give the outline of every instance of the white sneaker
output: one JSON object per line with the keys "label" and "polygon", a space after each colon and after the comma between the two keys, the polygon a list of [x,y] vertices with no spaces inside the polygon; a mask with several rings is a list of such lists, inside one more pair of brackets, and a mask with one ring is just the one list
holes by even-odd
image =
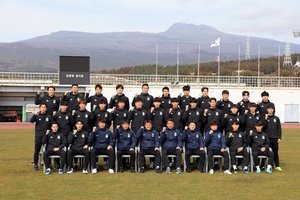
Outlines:
{"label": "white sneaker", "polygon": [[225,170],[224,173],[225,174],[232,174],[229,170]]}
{"label": "white sneaker", "polygon": [[209,174],[214,174],[214,170],[212,169],[210,169]]}
{"label": "white sneaker", "polygon": [[109,169],[108,171],[111,175],[112,173],[113,175],[114,171],[113,169]]}
{"label": "white sneaker", "polygon": [[96,174],[97,173],[97,169],[95,168],[93,169],[92,170],[92,174]]}
{"label": "white sneaker", "polygon": [[73,168],[72,168],[68,170],[67,173],[68,174],[74,173],[73,172]]}
{"label": "white sneaker", "polygon": [[[85,169],[83,169],[82,173],[84,174],[88,174],[88,171]],[[97,173],[97,172],[96,171],[96,173]]]}

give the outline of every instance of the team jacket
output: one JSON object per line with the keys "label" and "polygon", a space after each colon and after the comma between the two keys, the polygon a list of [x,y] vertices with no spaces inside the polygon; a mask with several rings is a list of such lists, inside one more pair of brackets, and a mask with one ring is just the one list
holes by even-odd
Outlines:
{"label": "team jacket", "polygon": [[53,115],[53,111],[57,111],[59,110],[60,100],[59,98],[54,95],[55,96],[51,97],[48,95],[42,96],[41,98],[40,94],[36,94],[35,99],[35,105],[40,105],[41,103],[45,103],[47,106],[47,112],[45,113],[52,115]]}
{"label": "team jacket", "polygon": [[202,110],[207,109],[209,109],[210,105],[209,104],[209,96],[203,97],[205,96],[201,96],[201,97],[197,99],[197,107],[201,108]]}
{"label": "team jacket", "polygon": [[150,114],[150,119],[153,123],[153,129],[158,132],[161,132],[163,128],[165,125],[165,117],[166,111],[162,108],[154,108],[153,112],[151,113]]}
{"label": "team jacket", "polygon": [[136,137],[136,139],[140,140],[140,149],[150,149],[159,148],[160,146],[158,135],[158,133],[154,130],[153,129],[149,130],[144,129],[140,128],[137,132]]}
{"label": "team jacket", "polygon": [[58,111],[56,115],[53,116],[53,121],[58,123],[59,128],[58,132],[60,132],[64,134],[66,137],[72,130],[72,124],[74,124],[73,120],[74,120],[70,112],[64,112]]}
{"label": "team jacket", "polygon": [[98,128],[93,132],[91,133],[88,140],[89,146],[92,146],[97,149],[107,149],[108,146],[110,146],[114,147],[114,141],[112,137],[112,133],[109,129],[105,128],[101,129],[102,128]]}
{"label": "team jacket", "polygon": [[242,126],[243,128],[245,121],[245,117],[243,116],[231,114],[229,114],[224,120],[224,125],[226,129],[226,132],[232,131],[232,122],[236,120],[239,122],[239,125],[240,129],[239,129],[240,131]]}
{"label": "team jacket", "polygon": [[252,148],[257,149],[255,148],[260,148],[265,147],[267,150],[269,147],[269,145],[270,143],[268,135],[264,132],[259,133],[255,132],[250,136],[251,142],[251,144],[250,142]]}
{"label": "team jacket", "polygon": [[123,151],[127,151],[131,148],[133,148],[134,149],[136,145],[136,140],[135,133],[130,129],[125,130],[122,128],[118,129],[116,129],[113,134],[113,139],[117,140],[117,149]]}
{"label": "team jacket", "polygon": [[202,135],[199,131],[194,130],[194,131],[184,129],[182,135],[182,139],[185,143],[185,147],[188,149],[197,149],[204,148],[204,141]]}
{"label": "team jacket", "polygon": [[84,130],[88,132],[91,132],[91,112],[90,112],[85,109],[86,110],[77,110],[74,115],[73,118],[74,123],[76,123],[77,120],[81,120],[83,123],[84,124],[83,129]]}
{"label": "team jacket", "polygon": [[[249,113],[249,106],[250,102],[249,100],[247,101],[241,100],[243,101],[241,101],[237,103],[239,115],[242,115]],[[246,112],[247,110],[247,113]]]}
{"label": "team jacket", "polygon": [[125,109],[122,109],[116,108],[116,110],[114,110],[111,114],[112,119],[113,123],[113,126],[114,130],[115,130],[117,126],[122,124],[123,121],[129,121],[128,119],[129,115],[129,111]]}
{"label": "team jacket", "polygon": [[127,98],[124,94],[120,95],[116,94],[115,96],[110,99],[109,108],[113,108],[114,107],[118,108],[118,102],[121,98],[125,103],[124,109],[125,108],[127,110],[129,110],[129,101],[128,96]]}
{"label": "team jacket", "polygon": [[208,109],[206,114],[204,114],[204,116],[203,120],[206,125],[205,128],[205,132],[209,131],[210,129],[210,124],[212,121],[216,121],[218,124],[218,129],[221,130],[221,127],[224,122],[223,123],[224,118],[223,117],[223,113],[220,109],[216,108],[210,108]]}
{"label": "team jacket", "polygon": [[209,130],[207,133],[206,131],[205,138],[205,143],[207,148],[209,149],[216,150],[220,150],[222,148],[226,149],[226,145],[224,137],[222,133],[218,130],[215,131],[211,134],[209,134]]}
{"label": "team jacket", "polygon": [[107,99],[107,98],[102,95],[103,94],[97,95],[89,96],[89,93],[86,93],[85,95],[85,99],[87,102],[88,103],[92,103],[90,104],[91,108],[90,110],[92,110],[94,107],[95,104],[97,108],[98,107],[100,100],[104,100],[105,103],[108,104]]}
{"label": "team jacket", "polygon": [[75,96],[72,92],[67,95],[64,94],[61,101],[63,102],[64,101],[68,102],[68,107],[67,112],[72,112],[72,110],[76,110],[79,109],[79,101],[83,98],[78,92]]}
{"label": "team jacket", "polygon": [[196,130],[200,130],[200,127],[202,122],[203,112],[200,108],[196,107],[195,109],[190,108],[186,111],[184,113],[183,119],[184,118],[186,122],[185,124],[187,125],[192,121],[196,122],[197,127]]}
{"label": "team jacket", "polygon": [[[268,100],[267,102],[263,102],[263,101],[259,104],[257,106],[257,110],[262,117],[265,117],[265,114],[267,114],[267,108],[269,105],[273,105],[274,107],[275,109],[275,107],[274,103],[273,103]],[[275,114],[275,110],[274,108],[274,113],[272,114]]]}
{"label": "team jacket", "polygon": [[192,97],[191,96],[185,97],[187,96],[180,96],[178,97],[179,99],[179,105],[182,110],[185,110],[187,104],[189,107],[189,102]]}
{"label": "team jacket", "polygon": [[144,125],[145,120],[146,120],[150,119],[150,115],[148,111],[145,109],[140,109],[134,108],[134,110],[129,112],[129,116],[128,118],[130,122],[131,120],[131,129],[136,133],[140,127]]}
{"label": "team jacket", "polygon": [[[146,110],[150,110],[150,109],[153,105],[153,96],[148,94],[149,93],[142,93],[136,97],[141,98],[143,99],[143,104],[142,108]],[[135,102],[136,96],[135,98],[134,96],[132,103],[133,108],[135,106]]]}
{"label": "team jacket", "polygon": [[43,137],[46,133],[47,130],[50,130],[52,121],[52,116],[48,114],[39,114],[37,115],[35,114],[31,117],[30,122],[32,123],[36,122],[35,125],[35,137],[38,138],[43,138]]}
{"label": "team jacket", "polygon": [[162,149],[165,150],[175,150],[177,146],[181,148],[182,147],[182,143],[181,132],[177,129],[166,129],[166,131],[161,133],[160,140],[160,141],[162,145]]}
{"label": "team jacket", "polygon": [[161,99],[161,108],[164,108],[162,109],[167,110],[172,107],[171,102],[171,98],[169,94],[167,97],[162,96]]}
{"label": "team jacket", "polygon": [[272,115],[274,116],[268,116],[267,120],[266,121],[266,128],[264,130],[268,135],[269,139],[281,139],[282,135],[281,123],[279,117]]}
{"label": "team jacket", "polygon": [[98,120],[101,118],[106,119],[106,128],[110,128],[111,124],[111,122],[112,118],[111,113],[106,110],[102,110],[96,109],[97,110],[92,110],[91,114],[91,118],[93,126],[97,127],[98,125]]}
{"label": "team jacket", "polygon": [[220,100],[218,101],[217,102],[216,107],[220,109],[221,111],[222,109],[223,115],[228,114],[230,114],[230,109],[233,104],[234,103],[229,100],[225,101],[224,100]]}
{"label": "team jacket", "polygon": [[[226,146],[229,147],[230,150],[236,150],[240,147],[246,148],[248,143],[247,142],[246,136],[245,133],[244,133],[240,131],[234,132],[235,131],[231,131],[229,132],[227,132],[226,137]],[[232,135],[230,138],[229,135],[231,133],[232,133]]]}
{"label": "team jacket", "polygon": [[261,115],[257,113],[247,113],[245,116],[245,129],[246,133],[249,133],[251,130],[255,132],[256,128],[255,130],[255,123],[258,121],[263,121],[263,119]]}
{"label": "team jacket", "polygon": [[167,119],[171,119],[170,118],[174,120],[175,125],[175,129],[178,129],[179,131],[183,130],[183,123],[185,119],[184,116],[184,112],[186,112],[182,109],[178,108],[174,109],[173,107],[171,112],[170,113],[168,109],[166,112],[165,118],[167,122]]}
{"label": "team jacket", "polygon": [[72,145],[71,146],[71,149],[75,149],[79,150],[83,149],[84,146],[89,144],[88,143],[89,133],[85,131],[81,131],[83,130],[79,131],[75,132],[77,133],[71,132],[69,133],[68,138],[68,144]]}
{"label": "team jacket", "polygon": [[46,144],[46,150],[50,150],[53,151],[53,149],[58,147],[61,150],[63,150],[64,147],[66,147],[67,143],[66,139],[63,133],[58,133],[60,132],[54,133],[51,131],[48,135],[44,135],[43,140],[42,138],[42,143],[45,144]]}

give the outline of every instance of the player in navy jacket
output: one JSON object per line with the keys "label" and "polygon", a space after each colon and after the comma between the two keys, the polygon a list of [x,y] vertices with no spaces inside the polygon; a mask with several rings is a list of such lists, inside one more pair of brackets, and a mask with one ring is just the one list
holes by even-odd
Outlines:
{"label": "player in navy jacket", "polygon": [[155,168],[157,173],[161,173],[160,164],[161,166],[161,157],[159,149],[160,145],[158,134],[152,127],[152,121],[150,120],[146,120],[143,127],[140,128],[137,132],[136,137],[140,142],[139,162],[140,172],[143,173],[145,172],[144,166],[145,160],[144,156],[147,155],[154,155],[155,157]]}
{"label": "player in navy jacket", "polygon": [[182,139],[185,143],[185,154],[186,168],[186,172],[189,173],[191,172],[190,163],[190,156],[193,155],[199,155],[201,159],[197,159],[197,166],[198,170],[202,173],[204,173],[204,164],[205,160],[204,141],[201,133],[197,130],[196,129],[196,123],[192,121],[187,125],[189,126],[185,128],[182,134]]}
{"label": "player in navy jacket", "polygon": [[167,167],[166,172],[167,174],[171,173],[170,166],[169,168],[167,156],[170,155],[176,155],[176,172],[177,174],[181,174],[181,163],[182,159],[181,154],[182,141],[181,136],[181,132],[177,129],[175,129],[174,121],[172,119],[168,119],[167,122],[167,128],[164,128],[162,133],[161,134],[160,141],[162,145],[162,160],[163,166]]}
{"label": "player in navy jacket", "polygon": [[113,134],[113,139],[117,140],[117,154],[118,166],[118,170],[119,172],[123,172],[124,171],[124,167],[122,161],[122,156],[125,154],[130,155],[130,172],[134,173],[135,171],[135,152],[136,140],[135,133],[129,128],[129,124],[127,121],[123,121],[121,126],[123,127],[117,126],[117,128]]}

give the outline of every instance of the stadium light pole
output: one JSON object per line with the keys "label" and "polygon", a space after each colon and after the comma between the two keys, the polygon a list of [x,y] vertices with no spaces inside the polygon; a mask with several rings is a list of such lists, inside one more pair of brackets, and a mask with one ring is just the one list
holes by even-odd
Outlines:
{"label": "stadium light pole", "polygon": [[300,29],[295,29],[294,31],[293,29],[293,34],[295,38],[296,38],[300,37]]}

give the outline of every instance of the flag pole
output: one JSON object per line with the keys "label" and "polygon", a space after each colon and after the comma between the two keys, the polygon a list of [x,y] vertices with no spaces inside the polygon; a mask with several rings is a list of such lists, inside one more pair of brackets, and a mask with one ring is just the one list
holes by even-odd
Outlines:
{"label": "flag pole", "polygon": [[218,86],[220,86],[220,52],[221,40],[219,40],[219,43],[218,48],[219,46],[218,53]]}
{"label": "flag pole", "polygon": [[240,44],[238,47],[238,84],[240,87]]}
{"label": "flag pole", "polygon": [[156,71],[155,82],[157,86],[157,82],[158,68],[158,44],[156,44]]}
{"label": "flag pole", "polygon": [[199,85],[199,81],[200,69],[200,58],[201,48],[199,43],[199,47],[198,58],[198,63],[197,76],[197,85]]}

